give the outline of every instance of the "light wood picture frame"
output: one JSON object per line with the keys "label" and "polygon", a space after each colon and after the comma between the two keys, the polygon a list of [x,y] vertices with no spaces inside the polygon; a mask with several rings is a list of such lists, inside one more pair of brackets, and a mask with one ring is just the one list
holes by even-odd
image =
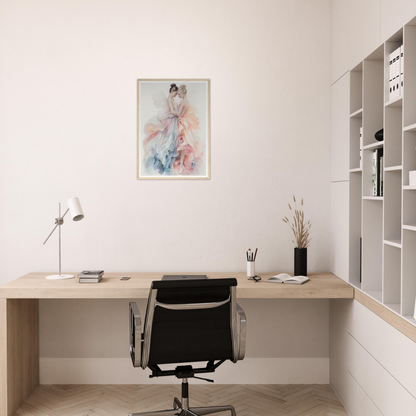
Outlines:
{"label": "light wood picture frame", "polygon": [[137,179],[210,179],[210,79],[138,79],[137,84]]}

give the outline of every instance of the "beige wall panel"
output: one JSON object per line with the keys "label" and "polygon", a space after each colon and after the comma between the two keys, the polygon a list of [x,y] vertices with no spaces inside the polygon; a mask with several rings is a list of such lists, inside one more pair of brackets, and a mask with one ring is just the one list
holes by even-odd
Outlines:
{"label": "beige wall panel", "polygon": [[349,73],[347,73],[335,83],[331,86],[331,181],[345,181],[349,179],[349,107],[350,84],[349,77]]}
{"label": "beige wall panel", "polygon": [[349,181],[343,182],[335,182],[331,183],[331,215],[330,219],[331,229],[331,272],[342,279],[348,282],[349,270],[349,206],[348,202],[349,194]]}
{"label": "beige wall panel", "polygon": [[368,0],[364,1],[360,0],[350,0],[350,69],[354,68],[357,64],[365,58],[377,48],[381,44],[380,33],[380,0]]}
{"label": "beige wall panel", "polygon": [[350,0],[331,0],[331,16],[332,14],[331,27],[331,84],[336,81],[349,70],[349,64],[350,60],[349,56],[350,40]]}
{"label": "beige wall panel", "polygon": [[381,40],[383,42],[396,32],[416,15],[416,0],[381,0]]}

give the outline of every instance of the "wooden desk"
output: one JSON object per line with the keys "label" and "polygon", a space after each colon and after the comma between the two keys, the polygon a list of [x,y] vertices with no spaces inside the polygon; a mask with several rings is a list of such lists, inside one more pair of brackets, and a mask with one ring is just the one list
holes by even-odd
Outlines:
{"label": "wooden desk", "polygon": [[[45,276],[51,273],[30,273],[0,287],[0,415],[12,416],[39,384],[39,299],[143,299],[148,297],[151,281],[161,279],[162,275],[172,273],[126,273],[105,273],[103,280],[98,284],[79,284],[76,278],[67,280],[57,281],[46,280]],[[266,299],[354,299],[354,288],[332,274],[310,274],[310,281],[303,285],[272,284],[263,282],[273,273],[263,274],[260,282],[249,281],[244,273],[209,273],[208,278],[219,278],[234,277],[238,279],[237,298]],[[118,280],[125,275],[132,276],[127,282]]]}

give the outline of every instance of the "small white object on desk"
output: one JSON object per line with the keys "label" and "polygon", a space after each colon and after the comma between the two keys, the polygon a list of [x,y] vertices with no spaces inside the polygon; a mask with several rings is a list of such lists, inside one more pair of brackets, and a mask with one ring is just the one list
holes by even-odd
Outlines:
{"label": "small white object on desk", "polygon": [[310,280],[308,277],[299,275],[300,276],[289,276],[291,275],[285,273],[281,273],[266,280],[265,282],[272,283],[280,283],[297,284],[299,285],[304,283]]}
{"label": "small white object on desk", "polygon": [[415,303],[414,314],[414,318],[416,321],[416,296],[415,298]]}
{"label": "small white object on desk", "polygon": [[251,278],[255,276],[255,262],[257,254],[258,249],[254,250],[256,251],[249,249],[246,251],[247,267],[247,276]]}
{"label": "small white object on desk", "polygon": [[255,276],[255,262],[253,261],[248,261],[247,264],[247,275],[248,277],[252,277]]}

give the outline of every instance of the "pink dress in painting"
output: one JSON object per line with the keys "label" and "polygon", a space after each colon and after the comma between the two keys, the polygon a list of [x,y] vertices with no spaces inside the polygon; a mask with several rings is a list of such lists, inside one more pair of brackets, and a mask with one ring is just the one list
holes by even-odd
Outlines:
{"label": "pink dress in painting", "polygon": [[[173,166],[176,162],[178,155],[179,138],[178,123],[178,117],[172,114],[167,103],[167,99],[163,92],[153,95],[154,104],[158,110],[158,114],[147,122],[144,129],[145,138],[143,142],[144,157],[143,162],[146,173],[157,176],[162,175],[167,176],[176,175],[177,173]],[[177,104],[175,103],[175,111],[179,110]]]}
{"label": "pink dress in painting", "polygon": [[[198,117],[196,115],[196,110],[194,106],[190,105],[184,114],[178,118],[178,132],[179,130],[178,151],[179,155],[174,164],[173,169],[177,172],[183,175],[196,175],[203,164],[203,158],[204,148],[197,133],[200,129]],[[181,172],[180,164],[181,154],[184,153],[183,164],[183,171]]]}

